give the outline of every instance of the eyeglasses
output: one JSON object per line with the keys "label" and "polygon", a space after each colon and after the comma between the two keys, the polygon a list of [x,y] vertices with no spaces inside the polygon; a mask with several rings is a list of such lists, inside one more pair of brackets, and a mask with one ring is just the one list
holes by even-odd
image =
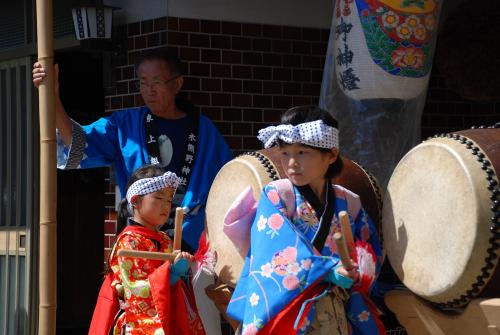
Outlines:
{"label": "eyeglasses", "polygon": [[151,90],[165,87],[168,83],[180,77],[182,75],[177,75],[167,80],[164,80],[156,79],[148,83],[149,82],[143,81],[137,81],[136,80],[135,85],[138,90],[145,89],[147,88]]}

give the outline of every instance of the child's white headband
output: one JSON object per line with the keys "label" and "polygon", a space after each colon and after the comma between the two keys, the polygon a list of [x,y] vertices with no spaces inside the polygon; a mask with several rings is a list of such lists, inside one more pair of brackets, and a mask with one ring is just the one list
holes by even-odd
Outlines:
{"label": "child's white headband", "polygon": [[131,204],[131,198],[135,195],[144,195],[158,191],[165,188],[177,188],[179,184],[180,180],[175,173],[167,171],[163,175],[149,178],[145,178],[137,180],[128,188],[126,196],[128,203]]}
{"label": "child's white headband", "polygon": [[290,144],[295,143],[300,143],[315,147],[330,149],[339,147],[338,134],[338,129],[327,125],[321,120],[310,122],[302,123],[295,126],[291,125],[286,125],[270,126],[259,131],[258,138],[263,143],[265,148],[268,148],[274,145],[278,139]]}

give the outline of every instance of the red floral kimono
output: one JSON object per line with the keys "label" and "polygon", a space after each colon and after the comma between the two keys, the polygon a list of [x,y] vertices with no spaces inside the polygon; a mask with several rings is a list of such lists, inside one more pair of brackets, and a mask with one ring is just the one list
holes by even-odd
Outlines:
{"label": "red floral kimono", "polygon": [[150,251],[171,252],[171,240],[162,232],[154,232],[140,226],[128,226],[118,237],[110,258],[110,266],[112,271],[103,283],[89,333],[89,335],[108,334],[112,324],[111,318],[115,317],[117,310],[118,291],[120,296],[120,308],[125,311],[119,316],[114,324],[113,335],[127,334],[136,335],[188,334],[205,335],[202,324],[195,305],[193,292],[182,280],[178,280],[174,285],[170,286],[170,262],[165,262],[140,258],[118,257],[116,252],[121,249],[130,249],[144,251]]}

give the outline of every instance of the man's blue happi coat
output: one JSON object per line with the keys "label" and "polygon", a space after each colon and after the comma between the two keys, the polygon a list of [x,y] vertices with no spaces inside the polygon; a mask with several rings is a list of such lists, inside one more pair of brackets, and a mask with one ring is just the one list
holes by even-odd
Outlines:
{"label": "man's blue happi coat", "polygon": [[[118,111],[107,117],[102,118],[89,125],[83,126],[73,123],[73,135],[71,147],[67,150],[61,140],[58,138],[58,168],[64,169],[87,168],[101,167],[113,165],[116,178],[122,197],[126,195],[126,184],[133,171],[146,164],[150,164],[146,143],[146,130],[144,124],[144,119],[149,110],[146,106]],[[189,183],[181,206],[190,209],[185,218],[183,229],[183,238],[192,248],[197,249],[199,236],[204,228],[205,206],[209,190],[212,182],[220,168],[234,157],[223,138],[210,120],[204,116],[200,116],[195,160]]]}

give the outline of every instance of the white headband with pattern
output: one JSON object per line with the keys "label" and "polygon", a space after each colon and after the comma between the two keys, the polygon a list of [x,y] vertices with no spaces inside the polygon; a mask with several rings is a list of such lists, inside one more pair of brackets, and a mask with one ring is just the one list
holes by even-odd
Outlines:
{"label": "white headband with pattern", "polygon": [[131,204],[131,198],[135,195],[144,195],[152,193],[160,190],[166,188],[177,188],[179,184],[180,180],[175,173],[168,171],[163,174],[164,175],[149,178],[145,178],[137,180],[128,188],[126,196],[128,203]]}
{"label": "white headband with pattern", "polygon": [[265,148],[268,148],[274,145],[278,139],[290,144],[295,143],[300,143],[315,147],[330,149],[339,147],[338,133],[338,129],[327,125],[321,120],[310,122],[302,123],[295,126],[291,125],[284,125],[272,126],[259,130],[258,139],[263,143]]}

